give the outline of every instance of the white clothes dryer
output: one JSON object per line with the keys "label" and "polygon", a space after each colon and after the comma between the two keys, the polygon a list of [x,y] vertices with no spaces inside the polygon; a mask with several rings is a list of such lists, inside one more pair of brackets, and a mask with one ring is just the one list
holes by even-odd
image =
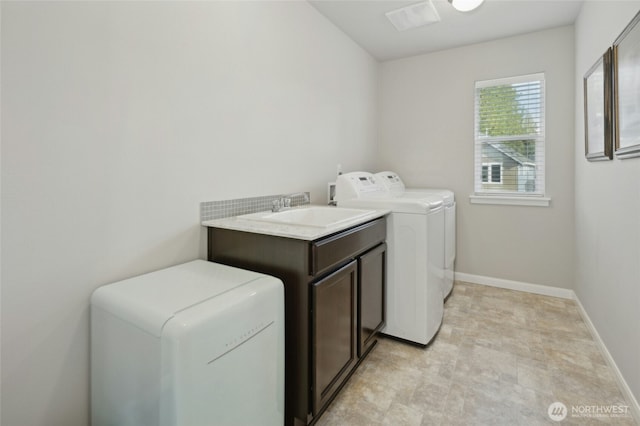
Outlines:
{"label": "white clothes dryer", "polygon": [[335,198],[338,206],[344,207],[387,209],[392,212],[387,216],[387,233],[386,242],[388,248],[386,302],[386,324],[381,333],[424,345],[430,342],[437,332],[442,322],[443,314],[443,302],[442,285],[444,262],[444,212],[442,200],[436,196],[427,196],[403,199],[395,197],[369,172],[353,172],[340,175],[336,182]]}
{"label": "white clothes dryer", "polygon": [[417,188],[406,188],[404,183],[396,172],[385,171],[379,172],[374,175],[393,195],[403,198],[420,198],[426,195],[434,195],[439,196],[443,200],[445,213],[445,241],[444,239],[445,251],[444,282],[443,294],[445,298],[452,292],[455,270],[456,248],[456,208],[455,195],[451,190],[445,189]]}

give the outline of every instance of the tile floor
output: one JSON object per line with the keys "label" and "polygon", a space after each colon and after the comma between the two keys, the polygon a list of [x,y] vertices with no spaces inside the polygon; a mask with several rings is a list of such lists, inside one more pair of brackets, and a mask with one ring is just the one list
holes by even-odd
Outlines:
{"label": "tile floor", "polygon": [[[317,426],[424,425],[488,425],[599,424],[636,425],[630,413],[624,417],[580,417],[571,413],[574,407],[584,413],[591,406],[627,406],[611,372],[580,315],[575,301],[466,283],[456,282],[453,292],[446,303],[443,324],[435,339],[425,348],[383,337],[319,420]],[[557,401],[563,402],[568,409],[568,416],[560,423],[553,422],[548,414],[549,405]]]}

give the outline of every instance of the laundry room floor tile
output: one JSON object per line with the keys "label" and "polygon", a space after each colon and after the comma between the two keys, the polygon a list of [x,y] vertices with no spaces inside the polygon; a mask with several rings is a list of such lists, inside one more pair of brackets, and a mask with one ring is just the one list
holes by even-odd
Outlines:
{"label": "laundry room floor tile", "polygon": [[589,425],[594,424],[637,425],[631,415],[616,417],[605,415],[589,416],[589,410],[628,406],[610,369],[582,319],[575,301],[461,282],[456,282],[452,293],[446,302],[443,323],[435,339],[426,348],[382,336],[378,343],[315,425],[321,426],[422,425],[543,425],[558,424],[547,415],[551,403],[562,402],[567,408],[567,416],[561,424]]}

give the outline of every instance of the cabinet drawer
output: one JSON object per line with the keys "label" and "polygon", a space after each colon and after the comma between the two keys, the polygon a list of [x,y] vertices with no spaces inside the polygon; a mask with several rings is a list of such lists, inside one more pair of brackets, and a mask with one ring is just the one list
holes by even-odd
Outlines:
{"label": "cabinet drawer", "polygon": [[332,267],[352,258],[385,240],[386,236],[386,219],[383,217],[356,227],[345,232],[316,241],[311,244],[310,251],[310,275],[317,275]]}

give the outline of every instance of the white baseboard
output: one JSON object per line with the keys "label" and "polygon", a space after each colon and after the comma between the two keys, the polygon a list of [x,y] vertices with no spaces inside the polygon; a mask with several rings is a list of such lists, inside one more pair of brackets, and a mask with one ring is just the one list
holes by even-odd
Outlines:
{"label": "white baseboard", "polygon": [[609,352],[579,299],[576,295],[574,299],[578,307],[578,309],[594,340],[599,347],[602,354],[605,360],[612,370],[619,387],[629,406],[632,415],[638,424],[640,424],[640,406],[617,366],[613,358]]}
{"label": "white baseboard", "polygon": [[627,402],[631,413],[637,423],[640,424],[640,406],[600,336],[580,301],[573,290],[549,286],[521,282],[455,272],[455,280],[513,290],[574,300],[582,317],[594,340],[598,346],[603,357],[612,370],[619,388]]}
{"label": "white baseboard", "polygon": [[557,297],[567,299],[574,299],[575,297],[573,290],[562,288],[522,282],[495,278],[469,274],[465,273],[455,272],[455,280],[501,288],[526,292],[543,295]]}

